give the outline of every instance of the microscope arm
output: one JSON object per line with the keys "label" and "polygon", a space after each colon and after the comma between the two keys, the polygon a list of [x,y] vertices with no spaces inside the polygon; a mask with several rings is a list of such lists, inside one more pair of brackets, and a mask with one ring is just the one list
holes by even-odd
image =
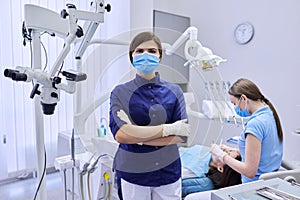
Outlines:
{"label": "microscope arm", "polygon": [[[75,43],[75,58],[81,58],[84,53],[86,49],[89,45],[91,40],[99,25],[99,23],[103,23],[104,21],[104,17],[103,13],[105,12],[105,8],[103,6],[103,0],[98,0],[92,5],[94,5],[93,10],[97,11],[94,13],[84,11],[78,12],[78,18],[82,19],[86,21],[83,27],[84,27],[85,33],[83,37],[80,41],[76,42]],[[110,10],[110,6],[108,3],[107,11],[109,12]]]}
{"label": "microscope arm", "polygon": [[[36,30],[45,31],[52,33],[62,38],[65,38],[69,31],[68,26],[68,20],[64,18],[61,17],[60,14],[49,9],[32,4],[25,4],[24,7],[24,16],[27,28]],[[45,23],[46,20],[49,23]]]}
{"label": "microscope arm", "polygon": [[[77,37],[79,38],[83,36],[84,36],[84,40],[80,41],[80,45],[86,46],[90,39],[94,34],[100,22],[104,22],[104,8],[102,9],[97,9],[100,5],[101,4],[103,8],[103,2],[102,4],[98,2],[96,4],[97,6],[96,10],[100,10],[102,12],[92,13],[92,12],[76,10],[76,8],[72,5],[67,5],[68,7],[68,14],[66,10],[63,10],[61,14],[63,18],[65,18],[69,15],[69,34],[66,39],[65,42],[64,47],[60,53],[53,66],[49,74],[49,79],[54,76],[57,71],[58,71],[64,60],[68,54],[71,48],[71,44],[74,42]],[[92,24],[90,25],[95,28],[92,29],[88,29],[86,33],[84,35],[83,30],[83,29],[77,25],[77,20],[84,20],[88,21],[85,23]],[[79,48],[83,50],[80,50],[81,54],[85,53],[86,47],[84,48]],[[97,26],[93,26],[93,24],[97,24]],[[85,39],[89,37],[89,40]],[[78,56],[80,55],[76,55],[75,58]]]}
{"label": "microscope arm", "polygon": [[71,48],[71,43],[76,39],[76,35],[74,33],[70,33],[68,37],[67,37],[63,48],[59,55],[55,61],[55,62],[52,68],[51,69],[50,74],[49,72],[48,77],[49,81],[52,77],[54,77],[57,72],[58,72],[60,67],[63,63],[67,55],[68,55]]}

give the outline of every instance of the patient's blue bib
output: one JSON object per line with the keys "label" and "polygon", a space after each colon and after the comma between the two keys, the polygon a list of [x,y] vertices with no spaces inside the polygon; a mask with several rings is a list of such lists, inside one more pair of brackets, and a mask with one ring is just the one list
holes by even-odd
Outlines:
{"label": "patient's blue bib", "polygon": [[209,169],[209,165],[211,158],[211,153],[209,152],[210,148],[206,146],[200,145],[193,145],[195,146],[187,147],[181,147],[180,146],[179,151],[181,158],[182,166],[190,170],[194,173],[199,177],[205,177],[205,175],[208,171]]}

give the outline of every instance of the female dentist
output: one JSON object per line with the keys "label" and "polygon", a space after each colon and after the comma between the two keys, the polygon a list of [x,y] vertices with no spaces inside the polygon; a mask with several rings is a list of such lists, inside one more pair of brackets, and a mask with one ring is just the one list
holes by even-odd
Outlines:
{"label": "female dentist", "polygon": [[250,80],[242,78],[238,80],[230,87],[229,92],[231,102],[235,105],[235,109],[238,115],[242,117],[249,117],[249,120],[245,123],[245,128],[241,134],[239,140],[238,145],[242,159],[242,161],[239,161],[230,157],[227,153],[223,151],[219,145],[213,144],[211,150],[212,154],[216,155],[223,163],[228,165],[242,175],[242,183],[258,180],[260,175],[266,173],[276,171],[280,168],[283,154],[283,133],[280,121],[277,113],[271,102],[264,96],[256,85]]}
{"label": "female dentist", "polygon": [[[264,96],[256,85],[250,80],[241,78],[234,83],[229,90],[230,100],[235,106],[236,113],[242,117],[249,117],[244,129],[240,136],[238,144],[240,153],[242,160],[238,161],[230,156],[224,151],[220,145],[214,144],[211,147],[211,153],[217,157],[222,162],[241,174],[242,182],[243,183],[254,181],[258,179],[261,174],[278,170],[281,164],[283,153],[283,134],[279,118],[277,113],[271,102],[267,99]],[[194,193],[187,196],[184,200],[204,200],[211,199],[211,191],[206,191],[204,192]]]}
{"label": "female dentist", "polygon": [[179,86],[165,81],[161,79],[159,73],[155,70],[158,66],[162,57],[162,46],[159,38],[151,32],[142,32],[134,37],[129,48],[129,58],[132,64],[136,69],[136,76],[133,80],[117,86],[113,89],[110,99],[110,128],[116,141],[120,143],[114,159],[114,168],[116,171],[119,195],[120,199],[129,200],[133,199],[146,200],[181,200],[181,161],[179,155],[177,144],[185,141],[190,132],[190,126],[187,122],[187,117],[183,93]]}

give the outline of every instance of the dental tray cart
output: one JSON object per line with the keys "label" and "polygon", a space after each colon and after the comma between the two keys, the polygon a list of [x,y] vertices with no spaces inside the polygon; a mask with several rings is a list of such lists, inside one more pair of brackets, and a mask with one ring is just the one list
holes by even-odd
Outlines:
{"label": "dental tray cart", "polygon": [[242,184],[225,188],[220,189],[211,193],[211,200],[254,200],[252,199],[259,200],[266,200],[270,199],[279,200],[300,200],[300,188],[299,184],[290,183],[279,178],[275,178],[267,180],[260,180],[249,183]]}

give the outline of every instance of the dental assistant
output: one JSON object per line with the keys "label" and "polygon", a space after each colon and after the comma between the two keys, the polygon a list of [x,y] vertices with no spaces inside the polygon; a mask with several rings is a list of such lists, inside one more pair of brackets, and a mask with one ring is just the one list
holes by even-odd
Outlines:
{"label": "dental assistant", "polygon": [[159,200],[167,199],[170,200],[181,200],[181,163],[177,143],[185,142],[190,132],[190,126],[187,122],[187,117],[183,93],[179,86],[165,81],[160,78],[160,74],[156,70],[162,58],[162,46],[159,38],[151,32],[142,32],[134,37],[129,48],[129,58],[132,65],[136,70],[136,77],[132,80],[123,84],[116,86],[113,90],[110,97],[110,128],[116,141],[120,143],[114,159],[114,170],[116,170],[118,189],[120,199]]}
{"label": "dental assistant", "polygon": [[246,122],[245,127],[239,138],[238,145],[242,159],[242,161],[238,161],[232,158],[217,145],[216,144],[212,146],[211,151],[216,156],[225,164],[226,164],[238,172],[242,175],[242,183],[258,180],[259,176],[262,174],[276,171],[280,168],[283,154],[283,133],[279,117],[272,103],[264,96],[256,85],[251,81],[243,78],[238,80],[230,87],[229,92],[231,102],[235,105],[235,109],[238,115],[242,117],[249,117],[248,121]]}

